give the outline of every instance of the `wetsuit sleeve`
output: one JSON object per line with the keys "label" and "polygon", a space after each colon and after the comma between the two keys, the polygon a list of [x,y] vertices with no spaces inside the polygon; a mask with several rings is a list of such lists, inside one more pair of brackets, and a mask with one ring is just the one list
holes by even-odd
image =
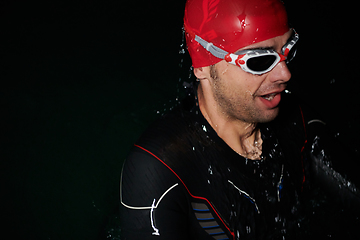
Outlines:
{"label": "wetsuit sleeve", "polygon": [[135,147],[125,162],[122,173],[120,185],[120,208],[121,230],[122,240],[143,239],[141,240],[152,239],[189,239],[187,230],[189,205],[187,197],[183,187],[176,176],[163,164],[150,154]]}

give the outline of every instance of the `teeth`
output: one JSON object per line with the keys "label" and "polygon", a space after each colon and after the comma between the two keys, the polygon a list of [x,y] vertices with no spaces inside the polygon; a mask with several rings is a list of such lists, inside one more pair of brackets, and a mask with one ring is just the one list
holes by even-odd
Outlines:
{"label": "teeth", "polygon": [[275,97],[276,93],[272,93],[274,94],[270,94],[262,96],[262,98],[266,99],[266,100],[270,101]]}

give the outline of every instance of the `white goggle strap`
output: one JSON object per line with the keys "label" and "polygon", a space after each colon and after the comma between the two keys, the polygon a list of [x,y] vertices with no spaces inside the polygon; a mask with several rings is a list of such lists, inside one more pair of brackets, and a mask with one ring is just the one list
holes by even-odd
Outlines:
{"label": "white goggle strap", "polygon": [[[240,67],[243,67],[235,60],[237,60],[242,57],[228,52],[208,42],[200,37],[196,35],[195,36],[195,41],[196,41],[209,52],[214,56],[221,59],[224,59],[228,62],[232,64],[237,65]],[[243,65],[246,62],[242,62]]]}
{"label": "white goggle strap", "polygon": [[213,43],[210,43],[204,40],[200,37],[196,35],[195,36],[195,41],[196,41],[203,47],[208,51],[214,56],[223,60],[228,53],[224,50],[220,48],[213,45]]}

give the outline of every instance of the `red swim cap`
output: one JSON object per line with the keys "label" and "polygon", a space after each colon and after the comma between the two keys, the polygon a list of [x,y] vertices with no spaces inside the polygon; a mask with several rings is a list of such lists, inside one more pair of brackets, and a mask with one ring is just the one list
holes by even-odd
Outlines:
{"label": "red swim cap", "polygon": [[287,14],[283,3],[279,0],[188,0],[185,7],[184,24],[186,35],[187,46],[192,60],[193,67],[197,68],[212,65],[222,60],[214,56],[198,43],[195,39],[195,34],[206,41],[228,52],[233,53],[242,48],[249,45],[282,35],[289,30],[287,19]]}

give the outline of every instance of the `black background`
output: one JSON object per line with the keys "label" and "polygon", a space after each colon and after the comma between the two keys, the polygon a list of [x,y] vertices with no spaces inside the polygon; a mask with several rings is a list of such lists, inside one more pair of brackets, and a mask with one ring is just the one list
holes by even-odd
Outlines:
{"label": "black background", "polygon": [[[119,178],[123,161],[132,144],[150,122],[175,104],[177,98],[183,94],[179,77],[187,81],[189,58],[179,53],[182,36],[182,20],[185,1],[87,1],[75,0],[70,2],[60,1],[2,1],[0,7],[1,21],[0,72],[1,161],[1,215],[5,221],[0,236],[9,236],[13,239],[118,239]],[[301,40],[296,60],[291,68],[293,75],[289,90],[318,111],[332,128],[334,132],[355,154],[359,160],[359,114],[358,71],[359,67],[357,31],[358,25],[355,2],[322,1],[318,0],[292,1],[287,0],[286,4],[291,22],[300,35]],[[183,67],[178,67],[182,58],[184,62]]]}

